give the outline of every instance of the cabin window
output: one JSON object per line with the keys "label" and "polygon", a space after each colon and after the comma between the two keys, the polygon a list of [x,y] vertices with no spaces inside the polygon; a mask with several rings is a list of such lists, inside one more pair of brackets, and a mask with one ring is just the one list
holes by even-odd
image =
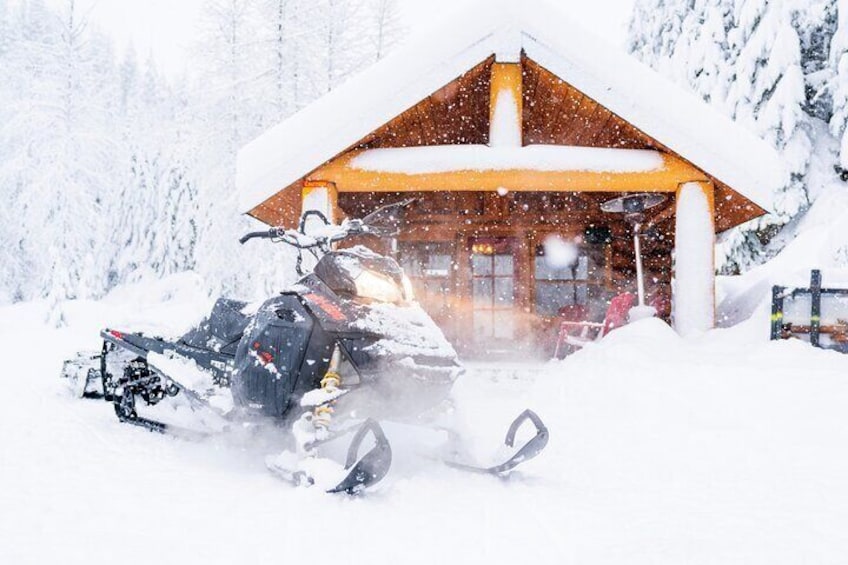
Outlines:
{"label": "cabin window", "polygon": [[584,306],[588,304],[590,296],[589,292],[591,269],[589,256],[582,250],[573,264],[567,267],[554,266],[545,255],[544,246],[539,245],[536,250],[535,263],[535,299],[536,313],[541,316],[550,317],[555,317],[563,307],[579,305]]}
{"label": "cabin window", "polygon": [[514,241],[508,238],[474,239],[471,248],[473,324],[475,338],[479,341],[488,342],[492,339],[499,340],[508,340],[514,338],[514,317],[515,261],[513,253]]}
{"label": "cabin window", "polygon": [[405,273],[411,280],[417,299],[434,318],[438,318],[442,315],[446,315],[450,311],[449,299],[453,285],[453,273],[454,269],[453,246],[449,243],[427,243],[405,244],[401,243],[400,252],[400,261]]}

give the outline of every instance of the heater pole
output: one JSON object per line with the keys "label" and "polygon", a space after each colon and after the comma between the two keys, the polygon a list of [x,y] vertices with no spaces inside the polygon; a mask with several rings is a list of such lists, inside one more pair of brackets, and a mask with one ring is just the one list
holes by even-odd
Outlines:
{"label": "heater pole", "polygon": [[633,224],[634,230],[634,244],[637,276],[638,306],[645,306],[645,292],[643,274],[643,265],[641,253],[641,249],[640,234],[641,224],[637,222]]}

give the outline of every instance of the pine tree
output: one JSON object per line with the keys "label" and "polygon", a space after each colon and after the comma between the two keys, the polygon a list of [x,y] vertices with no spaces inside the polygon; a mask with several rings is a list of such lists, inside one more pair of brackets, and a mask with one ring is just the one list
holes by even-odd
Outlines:
{"label": "pine tree", "polygon": [[18,188],[17,200],[33,233],[22,230],[16,241],[34,259],[23,296],[48,294],[55,300],[81,295],[96,294],[102,290],[103,282],[97,267],[103,262],[96,250],[101,239],[99,216],[103,193],[109,177],[110,147],[104,131],[108,124],[109,105],[105,99],[109,94],[93,87],[110,64],[108,48],[84,34],[86,22],[80,18],[74,0],[65,0],[57,17],[52,17],[45,4],[37,0],[23,4],[21,28],[23,32],[16,54],[17,62],[29,75],[32,89],[26,97],[20,96],[13,106],[19,121],[9,129],[12,139],[5,139],[4,144],[17,152],[11,157]]}
{"label": "pine tree", "polygon": [[367,27],[370,31],[373,54],[376,60],[383,58],[390,49],[399,39],[402,30],[397,0],[370,0],[366,10],[368,14]]}
{"label": "pine tree", "polygon": [[834,74],[835,67],[832,65],[831,46],[837,39],[837,27],[838,21],[837,0],[808,0],[799,5],[797,16],[798,20],[796,25],[801,43],[801,57],[806,84],[806,104],[804,110],[813,117],[827,122],[833,114],[833,104],[828,82]]}
{"label": "pine tree", "polygon": [[843,171],[848,170],[848,0],[838,0],[837,9],[837,32],[834,34],[829,56],[829,66],[832,72],[827,85],[828,91],[831,95],[832,115],[829,121],[830,131],[840,142],[839,164]]}
{"label": "pine tree", "polygon": [[278,289],[291,279],[291,254],[288,250],[238,246],[237,237],[258,226],[238,210],[234,182],[236,152],[245,142],[286,117],[385,52],[397,38],[392,0],[211,0],[205,7],[206,28],[197,49],[199,65],[177,81],[166,80],[151,56],[142,64],[131,45],[117,61],[111,43],[81,16],[76,0],[19,0],[12,9],[6,0],[0,0],[0,65],[8,79],[0,83],[0,194],[6,204],[0,212],[0,303],[49,296],[54,303],[73,297],[97,297],[120,283],[195,269],[210,281],[210,290],[256,297]]}
{"label": "pine tree", "polygon": [[809,166],[812,143],[809,116],[803,111],[806,104],[806,88],[801,55],[801,42],[792,22],[797,21],[798,15],[787,3],[762,0],[748,0],[736,17],[738,22],[732,41],[739,46],[739,55],[734,69],[738,77],[746,78],[734,82],[731,90],[736,120],[755,127],[762,136],[781,152],[787,175],[784,189],[776,195],[774,224],[783,224],[809,206],[809,200],[805,184],[803,180]]}
{"label": "pine tree", "polygon": [[809,207],[811,199],[806,180],[811,165],[818,120],[829,120],[833,109],[829,86],[830,44],[836,28],[836,0],[737,0],[730,2],[719,0],[637,0],[630,31],[630,48],[635,55],[669,77],[691,89],[718,109],[763,137],[781,153],[785,176],[784,186],[774,197],[776,214],[757,220],[726,235],[721,246],[725,272],[738,272],[766,259],[776,252],[782,239],[775,237],[786,224]]}

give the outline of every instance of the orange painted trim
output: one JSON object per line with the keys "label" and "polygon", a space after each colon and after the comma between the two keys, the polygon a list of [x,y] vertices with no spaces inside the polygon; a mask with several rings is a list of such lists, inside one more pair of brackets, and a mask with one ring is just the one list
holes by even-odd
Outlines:
{"label": "orange painted trim", "polygon": [[[301,194],[301,205],[306,202],[309,195],[317,191],[325,191],[329,204],[329,210],[321,210],[324,214],[329,214],[328,217],[332,222],[337,223],[341,220],[342,213],[338,205],[338,190],[334,183],[325,181],[312,181],[308,180],[304,182]],[[305,211],[301,209],[301,213]]]}
{"label": "orange painted trim", "polygon": [[653,171],[618,173],[569,170],[559,171],[545,171],[521,169],[499,170],[455,170],[446,172],[411,174],[357,169],[350,166],[351,161],[358,155],[359,151],[352,151],[334,160],[318,169],[310,175],[311,181],[333,182],[339,192],[408,192],[457,191],[496,191],[502,188],[517,192],[551,191],[596,192],[676,192],[681,184],[687,182],[708,182],[707,177],[698,169],[671,155],[663,154],[664,167]]}
{"label": "orange painted trim", "polygon": [[519,141],[523,127],[523,84],[522,65],[518,63],[496,63],[492,65],[490,88],[490,124],[496,121],[496,110],[501,96],[510,96],[517,120],[515,126]]}

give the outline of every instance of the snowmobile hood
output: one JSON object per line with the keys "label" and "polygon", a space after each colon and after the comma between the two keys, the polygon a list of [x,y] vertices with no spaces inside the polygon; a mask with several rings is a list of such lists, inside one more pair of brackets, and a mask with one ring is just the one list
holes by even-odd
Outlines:
{"label": "snowmobile hood", "polygon": [[378,337],[373,346],[374,351],[382,356],[389,356],[395,358],[423,358],[456,360],[457,356],[456,351],[426,312],[416,303],[405,305],[383,304],[357,305],[358,317],[349,325],[353,329]]}
{"label": "snowmobile hood", "polygon": [[349,355],[360,370],[365,372],[380,373],[392,368],[404,366],[408,369],[421,370],[421,378],[452,382],[462,373],[456,351],[426,312],[416,303],[402,304],[376,303],[364,304],[351,299],[340,297],[331,291],[328,286],[316,277],[308,276],[293,289],[304,305],[313,315],[324,331],[336,337],[345,347]]}

